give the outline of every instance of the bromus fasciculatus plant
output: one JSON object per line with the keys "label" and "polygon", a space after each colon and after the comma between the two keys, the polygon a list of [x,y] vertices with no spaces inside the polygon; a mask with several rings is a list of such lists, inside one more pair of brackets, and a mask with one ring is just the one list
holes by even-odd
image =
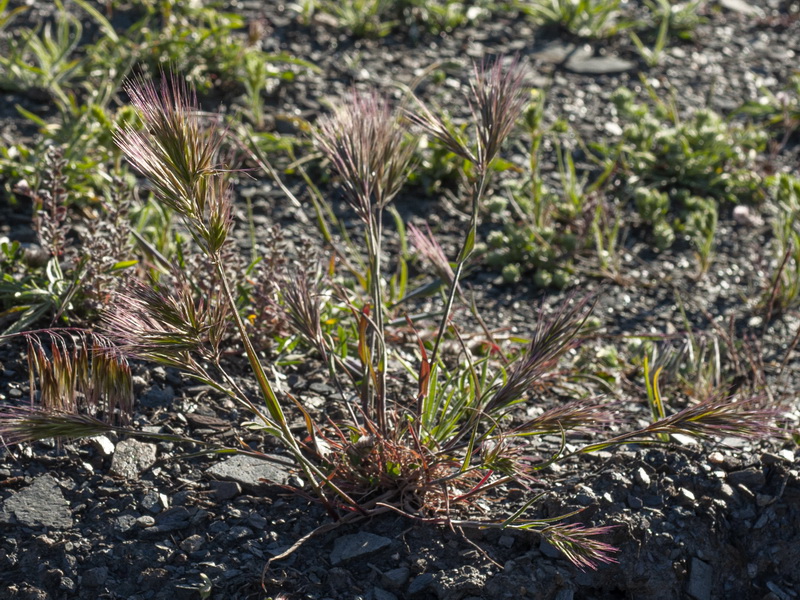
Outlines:
{"label": "bromus fasciculatus plant", "polygon": [[[191,92],[175,77],[164,80],[159,91],[154,84],[137,82],[127,90],[142,119],[142,129],[122,128],[116,141],[135,168],[148,178],[158,200],[179,215],[211,269],[212,291],[197,299],[181,281],[185,273],[175,272],[172,286],[140,282],[129,285],[106,315],[105,334],[112,363],[130,356],[179,368],[229,397],[251,416],[245,426],[268,433],[304,477],[310,491],[335,519],[320,530],[388,512],[400,513],[417,522],[458,527],[513,528],[537,531],[582,569],[612,560],[613,547],[598,539],[609,527],[585,526],[559,518],[535,519],[526,515],[538,496],[531,492],[545,469],[558,460],[624,443],[658,443],[662,434],[759,436],[771,433],[770,412],[744,399],[716,396],[643,427],[603,438],[614,413],[603,399],[591,398],[553,405],[520,421],[510,419],[517,406],[560,381],[559,359],[578,344],[593,302],[566,300],[552,315],[541,309],[526,347],[508,364],[491,355],[473,356],[451,318],[462,293],[460,281],[477,242],[479,207],[490,186],[491,165],[526,105],[524,67],[518,62],[477,65],[468,97],[473,127],[456,136],[424,103],[398,110],[377,94],[354,94],[319,124],[313,137],[338,177],[339,184],[361,223],[364,237],[366,298],[335,281],[327,285],[310,274],[289,279],[281,297],[296,335],[326,363],[338,395],[327,400],[344,408],[335,420],[304,406],[301,399],[275,385],[274,365],[266,365],[251,340],[238,308],[223,258],[233,226],[229,167],[221,163],[222,127],[202,116]],[[471,218],[455,261],[435,259],[447,286],[440,321],[427,345],[419,335],[414,364],[397,356],[389,330],[383,214],[407,178],[415,142],[414,129],[422,129],[474,166],[467,190]],[[81,437],[112,430],[151,436],[69,406],[58,409],[45,405],[22,410],[7,408],[0,410],[0,438],[14,443],[54,436]],[[509,484],[530,492],[531,498],[500,518],[476,517],[475,500],[482,494],[501,494]],[[248,393],[226,367],[222,352],[239,343],[257,385],[258,397]],[[323,317],[333,296],[351,312],[355,325],[338,329],[337,338],[351,332],[351,339],[334,339]],[[415,377],[414,391],[402,392],[387,384],[387,372],[403,363]],[[68,372],[73,362],[61,351],[59,361],[37,354],[51,372]],[[205,444],[209,452],[238,452],[269,458],[243,444],[239,449]],[[306,429],[299,434],[289,426],[291,414],[302,418]],[[108,390],[108,394],[124,384],[125,374],[122,370]],[[455,360],[445,350],[446,341],[460,349]],[[124,412],[121,401],[99,416]],[[554,449],[542,440],[547,436],[562,440]],[[161,438],[203,443],[160,433]],[[312,532],[275,560],[296,549]]]}

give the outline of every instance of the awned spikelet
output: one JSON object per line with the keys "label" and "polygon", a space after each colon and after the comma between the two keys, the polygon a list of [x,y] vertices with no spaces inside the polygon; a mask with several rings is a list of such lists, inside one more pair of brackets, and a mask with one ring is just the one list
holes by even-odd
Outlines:
{"label": "awned spikelet", "polygon": [[349,101],[338,107],[331,116],[321,118],[315,134],[316,141],[339,175],[341,184],[350,203],[362,219],[367,221],[374,210],[383,208],[395,197],[406,180],[408,168],[415,148],[414,140],[409,138],[400,113],[392,110],[387,100],[374,93],[363,94],[354,91]]}
{"label": "awned spikelet", "polygon": [[133,389],[131,372],[126,357],[104,337],[98,334],[72,330],[47,330],[40,332],[24,334],[27,344],[31,398],[30,407],[1,407],[0,412],[0,438],[7,444],[37,440],[46,437],[78,437],[97,434],[119,425],[128,425],[133,409]]}
{"label": "awned spikelet", "polygon": [[176,212],[187,224],[195,240],[213,253],[219,250],[226,240],[231,226],[231,194],[225,170],[219,164],[219,152],[223,137],[220,126],[208,126],[203,118],[194,91],[190,92],[184,82],[175,77],[163,76],[159,90],[153,83],[140,81],[125,87],[142,119],[143,128],[139,130],[130,125],[114,133],[115,140],[134,167],[147,177],[160,201]]}

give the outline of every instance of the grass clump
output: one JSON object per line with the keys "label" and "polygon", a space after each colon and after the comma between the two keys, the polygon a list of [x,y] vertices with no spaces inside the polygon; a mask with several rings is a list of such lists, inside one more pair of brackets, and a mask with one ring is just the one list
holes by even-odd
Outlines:
{"label": "grass clump", "polygon": [[557,26],[572,34],[580,37],[595,38],[607,37],[613,35],[621,25],[620,21],[622,0],[517,0],[516,5],[520,11],[529,16],[540,25],[549,26]]}
{"label": "grass clump", "polygon": [[788,174],[780,174],[770,178],[769,186],[773,200],[773,238],[771,244],[773,258],[767,285],[760,302],[769,320],[774,316],[796,308],[800,305],[800,179]]}
{"label": "grass clump", "polygon": [[[423,103],[400,111],[376,94],[354,94],[317,127],[314,138],[338,178],[339,185],[362,225],[365,261],[358,278],[365,290],[305,274],[290,278],[283,287],[282,299],[296,337],[322,359],[338,392],[329,402],[343,409],[338,419],[316,414],[291,393],[276,387],[272,373],[276,365],[265,365],[240,314],[224,256],[233,226],[229,168],[220,158],[221,128],[214,120],[204,121],[186,84],[175,77],[164,80],[159,90],[151,83],[133,83],[128,90],[144,126],[122,128],[115,136],[132,165],[149,179],[159,201],[179,215],[209,267],[215,286],[200,298],[190,292],[191,285],[158,286],[144,280],[127,286],[106,316],[106,334],[115,345],[109,360],[128,355],[177,367],[229,397],[251,416],[245,426],[268,434],[303,474],[309,490],[339,523],[394,511],[422,523],[535,530],[582,568],[613,561],[611,546],[597,539],[609,528],[527,516],[535,496],[497,520],[475,519],[469,510],[476,498],[515,485],[530,492],[534,478],[555,461],[621,444],[653,441],[673,434],[752,437],[771,434],[771,412],[745,397],[711,396],[640,429],[622,421],[626,432],[607,437],[615,406],[590,397],[558,404],[520,422],[510,418],[519,405],[547,391],[564,376],[558,371],[561,357],[579,344],[592,301],[566,301],[552,315],[541,309],[523,351],[475,357],[466,346],[462,332],[451,317],[462,296],[460,281],[475,250],[480,211],[492,174],[491,165],[527,102],[522,65],[497,62],[476,67],[470,89],[471,127],[457,135]],[[418,335],[414,359],[402,359],[396,351],[388,315],[384,213],[407,179],[418,128],[435,138],[474,168],[464,191],[471,218],[452,264],[432,237],[417,231],[415,245],[435,266],[446,284],[440,318],[427,343]],[[41,408],[0,410],[0,437],[17,442],[58,435],[78,437],[124,427],[44,404]],[[234,344],[242,351],[258,388],[258,401],[231,374],[221,356]],[[332,331],[326,317],[334,302],[345,308],[352,323]],[[414,379],[406,390],[390,384],[388,373],[401,363]],[[68,372],[73,360],[50,361],[52,372]],[[206,445],[210,451],[238,451],[259,457],[259,451]],[[294,414],[306,425],[300,436],[289,426]],[[111,394],[125,386],[122,370],[116,385],[106,386]],[[561,442],[554,448],[544,438],[555,435]],[[455,357],[446,351],[446,342],[457,345]],[[421,324],[406,319],[412,333]],[[175,273],[177,281],[191,273]]]}

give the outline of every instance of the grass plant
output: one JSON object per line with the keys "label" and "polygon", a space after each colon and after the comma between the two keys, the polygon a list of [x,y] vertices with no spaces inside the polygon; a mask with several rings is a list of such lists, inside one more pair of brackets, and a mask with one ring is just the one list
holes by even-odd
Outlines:
{"label": "grass plant", "polygon": [[785,88],[777,92],[773,92],[768,89],[762,89],[763,95],[755,101],[747,102],[735,112],[739,114],[745,114],[765,123],[777,136],[775,152],[786,146],[800,126],[800,75],[795,74],[789,80]]}
{"label": "grass plant", "polygon": [[664,53],[667,48],[671,36],[675,35],[681,38],[690,38],[692,30],[704,20],[698,13],[705,0],[694,0],[687,2],[675,4],[668,0],[644,0],[652,19],[655,32],[652,47],[647,46],[640,36],[631,28],[629,35],[637,51],[647,66],[653,68],[660,64]]}
{"label": "grass plant", "polygon": [[775,214],[773,218],[773,238],[772,242],[773,264],[760,303],[769,322],[773,316],[797,308],[800,304],[800,180],[788,174],[780,174],[771,178],[770,185],[775,202]]}
{"label": "grass plant", "polygon": [[[508,364],[490,354],[476,357],[465,347],[462,329],[451,319],[460,296],[460,281],[475,250],[480,212],[493,173],[491,165],[528,102],[522,65],[500,61],[475,66],[470,89],[471,127],[456,134],[423,102],[399,111],[377,94],[354,93],[318,125],[313,137],[337,176],[338,185],[362,224],[365,295],[356,287],[303,274],[286,281],[282,299],[296,336],[327,364],[344,417],[335,421],[318,414],[275,385],[272,365],[265,365],[239,309],[226,257],[233,226],[230,168],[220,156],[224,132],[219,120],[203,115],[186,83],[175,76],[164,78],[161,85],[136,81],[126,88],[142,122],[119,129],[114,137],[131,164],[148,179],[158,201],[177,214],[209,268],[211,285],[201,297],[193,293],[192,273],[177,271],[162,284],[145,280],[128,284],[106,315],[103,338],[86,332],[75,338],[76,350],[67,351],[66,333],[45,332],[53,341],[49,355],[37,334],[28,335],[30,355],[51,405],[0,409],[0,439],[9,444],[51,437],[82,437],[110,431],[149,436],[112,419],[129,412],[126,356],[177,367],[228,397],[251,416],[245,427],[266,432],[303,474],[309,490],[339,523],[395,511],[421,523],[532,530],[542,535],[582,569],[613,561],[613,548],[599,539],[609,528],[528,516],[534,496],[500,520],[476,519],[468,510],[479,495],[500,492],[512,482],[530,492],[531,484],[549,465],[572,456],[627,443],[652,443],[667,434],[754,437],[772,434],[772,412],[744,397],[715,394],[671,415],[662,410],[652,424],[607,437],[614,405],[591,397],[558,404],[520,423],[509,418],[517,406],[545,393],[563,377],[558,361],[578,344],[593,303],[589,299],[565,301],[553,312],[541,309],[524,349]],[[387,281],[383,215],[407,178],[418,129],[433,137],[473,167],[465,191],[471,219],[456,257],[450,262],[432,238],[415,234],[415,243],[439,270],[447,285],[440,320],[428,344],[419,337],[412,371],[414,389],[402,392],[388,385],[387,374],[397,363],[387,316]],[[260,392],[256,401],[229,372],[221,356],[233,346],[241,349]],[[332,332],[327,318],[333,302],[351,314],[351,323]],[[73,390],[98,399],[85,408],[63,400],[75,397]],[[204,444],[208,451],[237,451],[260,457],[259,451]],[[290,414],[302,417],[306,429],[300,436],[290,426]],[[555,435],[562,440],[558,448],[548,448],[542,438]],[[456,360],[445,351],[446,340],[461,348]],[[180,442],[204,443],[166,434],[154,435]],[[536,450],[548,452],[550,459],[535,458]],[[567,439],[577,444],[567,451]]]}
{"label": "grass plant", "polygon": [[517,0],[516,5],[520,10],[541,25],[561,27],[570,33],[579,37],[598,38],[610,36],[619,29],[627,26],[619,21],[621,14],[621,0]]}

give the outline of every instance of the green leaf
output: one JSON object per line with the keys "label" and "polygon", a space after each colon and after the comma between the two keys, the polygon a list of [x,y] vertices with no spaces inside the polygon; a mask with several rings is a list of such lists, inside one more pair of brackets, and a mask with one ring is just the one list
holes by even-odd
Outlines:
{"label": "green leaf", "polygon": [[17,104],[15,107],[18,112],[23,116],[31,121],[37,125],[41,127],[47,127],[47,124],[45,120]]}
{"label": "green leaf", "polygon": [[95,8],[85,0],[74,0],[74,2],[90,15],[104,33],[112,42],[117,43],[120,41],[115,30],[109,21]]}
{"label": "green leaf", "polygon": [[114,264],[111,268],[112,272],[113,271],[123,270],[135,265],[140,261],[133,259],[135,260],[120,261]]}

